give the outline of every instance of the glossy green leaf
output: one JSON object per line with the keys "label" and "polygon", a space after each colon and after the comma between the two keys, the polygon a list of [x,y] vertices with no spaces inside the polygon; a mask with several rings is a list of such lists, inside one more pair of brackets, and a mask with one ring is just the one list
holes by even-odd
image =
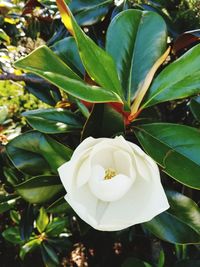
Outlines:
{"label": "glossy green leaf", "polygon": [[21,219],[19,224],[21,240],[25,241],[27,242],[30,238],[34,227],[33,226],[35,217],[34,214],[34,207],[28,203],[27,203],[23,206],[25,206],[22,212],[21,213]]}
{"label": "glossy green leaf", "polygon": [[78,49],[74,38],[72,37],[67,37],[55,43],[51,48],[54,52],[57,55],[76,73],[80,76],[83,76],[85,71],[79,55]]}
{"label": "glossy green leaf", "polygon": [[47,235],[51,237],[58,236],[63,232],[65,227],[66,227],[67,222],[67,218],[61,218],[57,217],[59,218],[54,218],[54,220],[49,223],[47,227],[45,232],[46,232]]}
{"label": "glossy green leaf", "polygon": [[10,227],[3,231],[2,236],[8,241],[14,244],[21,244],[22,242],[19,231],[19,228],[17,227]]}
{"label": "glossy green leaf", "polygon": [[117,134],[125,132],[124,131],[124,120],[123,116],[112,107],[110,105],[104,104],[96,104],[93,108],[92,112],[85,125],[82,134],[82,139],[84,139],[90,136],[95,137],[93,138],[106,137],[111,137]]}
{"label": "glossy green leaf", "polygon": [[199,156],[200,152],[200,134],[199,130],[194,128],[182,125],[166,123],[155,123],[151,124],[141,125],[135,128],[135,133],[139,141],[143,147],[146,152],[157,162],[161,165],[163,171],[175,179],[179,182],[188,186],[196,189],[200,189],[200,181],[199,177],[200,169],[200,160]]}
{"label": "glossy green leaf", "polygon": [[194,201],[187,197],[177,192],[171,191],[167,191],[167,197],[170,205],[170,209],[166,212],[159,215],[149,222],[143,224],[145,227],[159,238],[174,244],[183,244],[200,243],[200,209]]}
{"label": "glossy green leaf", "polygon": [[128,10],[122,12],[114,18],[108,28],[106,40],[106,49],[116,62],[118,72],[126,98],[129,103],[133,100],[134,96],[140,85],[158,58],[160,58],[166,49],[166,42],[167,34],[166,25],[162,17],[154,12],[144,12],[137,10]]}
{"label": "glossy green leaf", "polygon": [[[61,16],[63,21],[65,25],[68,29],[74,35],[83,64],[87,72],[94,81],[109,92],[114,92],[121,97],[123,96],[121,86],[118,77],[115,63],[110,55],[98,46],[96,45],[94,41],[87,36],[81,29],[75,20],[73,16],[67,7],[62,0],[58,1],[57,0],[57,4],[60,9]],[[64,10],[63,8],[64,5]]]}
{"label": "glossy green leaf", "polygon": [[[25,88],[28,92],[32,94],[39,99],[45,103],[46,103],[51,106],[55,106],[57,103],[58,102],[62,100],[61,94],[58,88],[51,84],[41,82],[39,85],[35,83],[27,82]],[[36,75],[30,74],[28,75],[32,77],[37,77]]]}
{"label": "glossy green leaf", "polygon": [[46,267],[54,267],[59,266],[59,260],[57,255],[55,251],[50,245],[46,243],[42,243],[41,249],[42,257]]}
{"label": "glossy green leaf", "polygon": [[19,212],[15,210],[11,210],[10,213],[10,217],[15,224],[19,224],[21,217],[20,213]]}
{"label": "glossy green leaf", "polygon": [[[84,7],[82,3],[86,1],[82,1],[78,0],[80,1],[72,1],[71,5],[69,5],[71,10],[71,7],[75,12],[75,17],[78,24],[83,26],[86,25],[92,25],[103,19],[104,17],[108,12],[110,8],[113,1],[111,0],[107,0],[101,1],[103,0],[97,1],[93,1],[87,2],[87,6]],[[79,5],[82,4],[82,6]],[[74,7],[75,5],[76,7],[76,8]]]}
{"label": "glossy green leaf", "polygon": [[150,267],[152,266],[148,263],[136,258],[130,257],[131,258],[127,258],[124,263],[123,263],[121,267]]}
{"label": "glossy green leaf", "polygon": [[58,214],[56,213],[65,213],[72,210],[71,208],[64,198],[65,197],[62,197],[58,199],[50,205],[47,209],[47,211],[54,214],[54,213]]}
{"label": "glossy green leaf", "polygon": [[29,124],[35,129],[41,132],[51,134],[60,133],[71,132],[76,131],[82,128],[82,125],[80,120],[78,116],[70,111],[63,109],[59,108],[55,109],[43,109],[33,110],[22,113],[23,116],[25,116]]}
{"label": "glossy green leaf", "polygon": [[45,45],[38,48],[31,53],[27,56],[14,63],[15,67],[27,70],[40,76],[44,78],[48,79],[49,75],[51,77],[52,74],[66,76],[71,79],[80,80],[80,77],[69,68],[54,52]]}
{"label": "glossy green leaf", "polygon": [[3,29],[0,29],[0,40],[6,41],[9,45],[10,43],[10,38]]}
{"label": "glossy green leaf", "polygon": [[22,196],[25,200],[31,203],[42,203],[47,202],[53,198],[60,192],[64,189],[61,183],[59,178],[56,176],[36,176],[16,186],[16,190],[18,194]]}
{"label": "glossy green leaf", "polygon": [[57,173],[57,168],[65,162],[71,158],[72,151],[67,147],[59,143],[55,140],[39,132],[35,131],[31,131],[23,134],[17,137],[10,142],[8,144],[6,149],[9,157],[16,167],[21,171],[28,174],[33,175],[43,174],[51,172]]}
{"label": "glossy green leaf", "polygon": [[34,239],[28,242],[24,245],[22,246],[20,250],[20,254],[19,254],[21,259],[24,260],[24,256],[25,257],[27,253],[30,253],[38,247],[40,246],[41,242],[41,240],[39,239]]}
{"label": "glossy green leaf", "polygon": [[200,96],[198,96],[193,98],[192,98],[190,102],[190,108],[196,120],[197,119],[199,122],[200,120]]}
{"label": "glossy green leaf", "polygon": [[191,49],[187,52],[181,57],[174,62],[167,66],[157,77],[153,82],[147,93],[146,97],[142,106],[142,108],[148,107],[154,105],[158,103],[167,101],[171,100],[180,99],[200,93],[200,63],[199,65],[200,57],[200,45],[197,45]]}
{"label": "glossy green leaf", "polygon": [[169,202],[170,208],[168,211],[169,212],[175,216],[176,216],[184,223],[188,225],[196,231],[200,236],[200,209],[196,203],[191,199],[187,197],[180,193],[173,191],[167,191],[167,197]]}
{"label": "glossy green leaf", "polygon": [[44,208],[42,206],[39,211],[39,214],[36,221],[36,226],[39,232],[42,233],[45,229],[47,226],[49,222],[49,218]]}

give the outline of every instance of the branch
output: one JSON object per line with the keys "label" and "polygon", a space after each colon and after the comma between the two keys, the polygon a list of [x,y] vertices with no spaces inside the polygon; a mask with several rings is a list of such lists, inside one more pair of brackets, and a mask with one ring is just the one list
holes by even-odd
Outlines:
{"label": "branch", "polygon": [[0,74],[0,80],[4,80],[21,81],[33,83],[39,84],[43,83],[47,83],[49,82],[44,81],[44,79],[37,77],[31,77],[25,74],[19,75],[17,75],[8,73],[6,74]]}

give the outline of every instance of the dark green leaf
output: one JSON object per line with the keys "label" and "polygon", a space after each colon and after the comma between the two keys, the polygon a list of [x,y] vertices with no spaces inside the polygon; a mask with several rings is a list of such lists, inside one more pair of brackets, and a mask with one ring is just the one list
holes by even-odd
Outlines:
{"label": "dark green leaf", "polygon": [[40,246],[41,242],[41,240],[39,239],[34,239],[28,242],[24,245],[21,247],[20,252],[20,257],[23,261],[25,256],[28,253],[30,253],[38,247]]}
{"label": "dark green leaf", "polygon": [[155,161],[159,163],[165,172],[181,183],[193,188],[200,189],[200,181],[199,177],[200,169],[200,160],[199,156],[200,152],[200,134],[199,130],[188,126],[166,123],[155,123],[151,124],[141,125],[135,129],[135,133],[139,141],[145,150]]}
{"label": "dark green leaf", "polygon": [[11,227],[7,229],[2,233],[2,236],[8,241],[14,244],[18,244],[22,243],[21,236],[20,238],[19,228],[17,227]]}
{"label": "dark green leaf", "polygon": [[71,209],[71,208],[64,198],[65,197],[62,197],[60,198],[53,203],[48,207],[47,211],[51,213],[65,213],[72,210]]}
{"label": "dark green leaf", "polygon": [[76,43],[73,37],[67,37],[55,43],[51,48],[54,52],[56,54],[76,73],[83,77],[84,74],[84,68],[80,58]]}
{"label": "dark green leaf", "polygon": [[39,211],[39,214],[36,221],[36,226],[39,232],[42,233],[46,228],[49,222],[49,218],[44,208],[42,206]]}
{"label": "dark green leaf", "polygon": [[141,259],[134,258],[130,257],[132,258],[127,258],[124,263],[123,263],[121,267],[151,267],[151,266],[150,264],[140,260]]}
{"label": "dark green leaf", "polygon": [[191,244],[200,243],[200,237],[199,233],[198,233],[189,226],[181,221],[179,218],[167,212],[165,212],[157,216],[152,220],[143,224],[144,227],[154,234],[154,235],[163,240],[175,244]]}
{"label": "dark green leaf", "polygon": [[200,234],[200,209],[196,203],[191,199],[185,196],[180,193],[173,191],[167,191],[167,197],[170,205],[170,209],[167,211],[177,217],[184,223],[188,225],[192,228],[198,233]]}
{"label": "dark green leaf", "polygon": [[48,224],[48,225],[45,232],[48,235],[46,236],[54,237],[52,236],[57,236],[63,232],[65,227],[66,227],[67,222],[67,218],[54,218],[54,220]]}
{"label": "dark green leaf", "polygon": [[48,173],[52,171],[57,174],[57,168],[65,162],[69,160],[71,156],[72,152],[69,148],[59,143],[50,137],[36,131],[31,131],[23,134],[17,137],[10,142],[7,146],[7,152],[11,160],[18,169],[23,172],[31,175],[35,175]]}
{"label": "dark green leaf", "polygon": [[42,257],[46,267],[54,267],[59,266],[59,261],[58,257],[56,253],[52,247],[46,243],[42,243],[41,249]]}
{"label": "dark green leaf", "polygon": [[26,205],[21,215],[21,218],[19,226],[20,228],[20,235],[22,240],[28,241],[32,233],[33,229],[34,218],[34,214],[33,205],[27,204]]}
{"label": "dark green leaf", "polygon": [[106,49],[116,62],[118,72],[122,85],[124,91],[125,97],[129,104],[131,103],[137,90],[151,68],[156,61],[164,52],[166,48],[166,42],[167,34],[166,25],[162,17],[154,12],[144,12],[137,10],[128,10],[122,12],[114,18],[109,27],[107,33]]}
{"label": "dark green leaf", "polygon": [[200,121],[200,96],[198,96],[193,98],[192,97],[190,104],[190,108],[196,120]]}
{"label": "dark green leaf", "polygon": [[18,194],[22,196],[25,200],[31,203],[42,203],[47,202],[53,198],[60,192],[64,189],[63,188],[59,178],[56,176],[38,176],[30,179],[16,186],[16,190]]}
{"label": "dark green leaf", "polygon": [[51,134],[59,133],[70,132],[76,131],[82,127],[80,120],[77,115],[67,110],[59,108],[55,109],[43,109],[33,110],[22,113],[23,116],[25,116],[29,124],[35,129],[41,132]]}
{"label": "dark green leaf", "polygon": [[200,45],[197,45],[191,49],[187,52],[181,57],[174,62],[167,66],[157,77],[152,84],[148,91],[142,107],[143,108],[151,106],[161,102],[163,102],[171,100],[180,99],[200,93],[200,63],[199,65],[200,57]]}
{"label": "dark green leaf", "polygon": [[20,222],[21,217],[19,212],[14,210],[11,210],[10,213],[10,217],[14,223],[19,224]]}
{"label": "dark green leaf", "polygon": [[111,137],[119,133],[123,133],[124,131],[124,121],[123,116],[112,107],[110,105],[104,104],[96,104],[94,106],[90,116],[87,121],[84,127],[82,135],[82,139],[84,139],[90,136],[95,137],[93,138],[104,137]]}
{"label": "dark green leaf", "polygon": [[0,201],[1,202],[0,205],[0,214],[9,210],[13,208],[15,204],[17,199],[16,196],[13,196],[11,199],[10,196],[7,200],[5,197],[5,200]]}

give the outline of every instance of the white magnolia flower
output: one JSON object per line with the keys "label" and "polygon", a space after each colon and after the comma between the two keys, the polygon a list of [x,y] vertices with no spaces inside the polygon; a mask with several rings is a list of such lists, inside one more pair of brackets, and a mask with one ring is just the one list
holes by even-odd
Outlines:
{"label": "white magnolia flower", "polygon": [[111,231],[120,230],[136,224],[148,221],[170,207],[160,181],[160,177],[158,168],[155,162],[136,145],[127,141],[121,136],[114,139],[106,138],[95,139],[91,137],[87,138],[77,147],[72,156],[71,160],[62,165],[58,170],[63,184],[67,192],[65,198],[74,210],[83,220],[96,229],[106,231]]}

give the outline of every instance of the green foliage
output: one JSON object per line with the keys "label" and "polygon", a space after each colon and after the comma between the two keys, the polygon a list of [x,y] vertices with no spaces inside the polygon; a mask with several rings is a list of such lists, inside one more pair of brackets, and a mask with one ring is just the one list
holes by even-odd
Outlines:
{"label": "green foliage", "polygon": [[[131,266],[156,267],[171,266],[199,266],[200,220],[199,198],[200,150],[199,136],[200,102],[198,94],[200,93],[200,49],[198,32],[184,33],[176,39],[172,38],[190,27],[194,23],[188,18],[188,14],[195,14],[195,26],[199,24],[198,1],[167,1],[125,1],[118,6],[112,1],[68,1],[73,15],[69,12],[68,31],[64,29],[60,20],[55,16],[58,8],[49,1],[36,1],[25,1],[23,9],[19,8],[21,1],[0,5],[0,58],[1,74],[10,73],[16,76],[23,75],[24,82],[0,81],[0,140],[4,140],[0,146],[0,177],[2,185],[0,191],[0,207],[2,236],[0,240],[10,250],[11,244],[18,253],[19,265],[13,259],[12,266],[23,266],[22,261],[28,266],[47,267],[79,265],[74,256],[80,256],[82,266]],[[74,150],[82,140],[90,136],[97,137],[113,137],[120,134],[133,143],[140,143],[143,148],[160,166],[161,179],[171,208],[148,222],[118,232],[108,233],[96,231],[81,221],[64,199],[65,191],[58,176],[57,168],[70,159]],[[152,81],[138,111],[131,119],[130,114],[134,102],[146,78],[151,74]],[[163,54],[168,46],[169,35],[172,41],[172,49],[167,61],[152,74],[151,70],[155,63]],[[23,57],[11,53],[12,49],[17,50],[17,44],[21,48],[25,39]],[[39,263],[31,262],[34,255],[39,256]],[[23,71],[16,70],[11,65],[16,58],[15,66]],[[176,25],[179,20],[189,24]],[[43,45],[38,48],[38,43]],[[84,26],[82,30],[79,25]]]}

